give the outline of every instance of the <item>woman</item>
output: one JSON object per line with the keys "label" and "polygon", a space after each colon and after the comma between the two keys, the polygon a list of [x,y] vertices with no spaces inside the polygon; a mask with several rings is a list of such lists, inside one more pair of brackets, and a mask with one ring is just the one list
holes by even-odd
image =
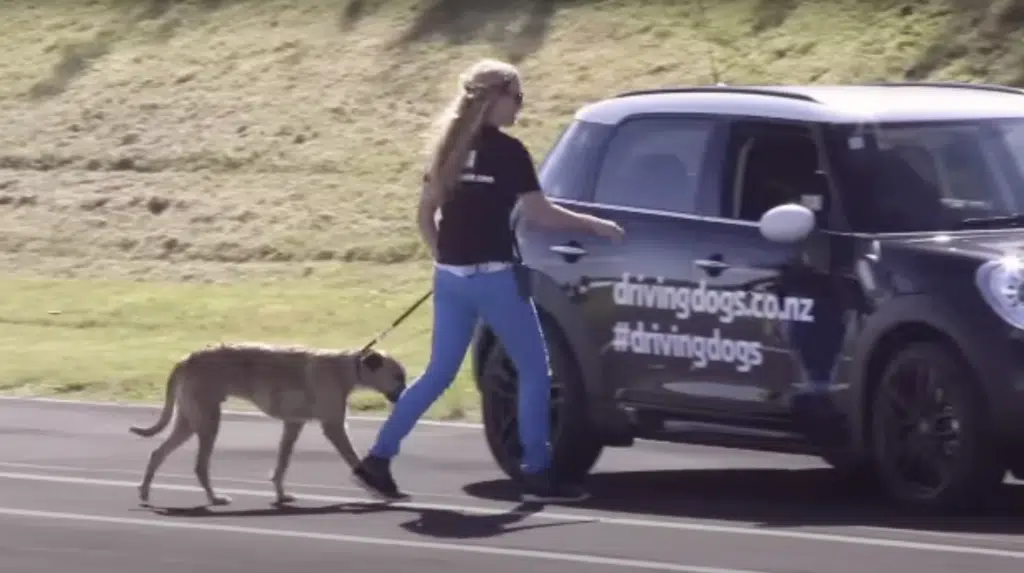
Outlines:
{"label": "woman", "polygon": [[[517,289],[513,232],[510,223],[511,211],[518,201],[526,220],[552,228],[586,231],[618,241],[624,233],[616,223],[550,204],[541,192],[531,155],[520,141],[499,129],[514,123],[523,101],[518,70],[508,63],[487,59],[477,62],[461,75],[456,97],[440,119],[438,134],[431,147],[418,210],[418,228],[434,259],[434,319],[430,360],[422,376],[401,396],[366,457],[354,472],[354,479],[372,495],[389,499],[404,499],[391,475],[389,461],[398,454],[400,443],[423,414],[452,383],[466,353],[478,317],[498,335],[519,372],[519,432],[524,451],[522,465],[524,500],[544,501],[585,499],[583,491],[561,482],[550,471],[549,433],[550,377],[545,343],[533,302]],[[434,214],[440,207],[442,220],[436,225]]]}

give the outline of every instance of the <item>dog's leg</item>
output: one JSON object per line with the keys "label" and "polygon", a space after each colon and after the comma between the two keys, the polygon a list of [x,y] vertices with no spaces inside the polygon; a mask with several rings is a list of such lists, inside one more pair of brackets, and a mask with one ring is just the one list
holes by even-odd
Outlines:
{"label": "dog's leg", "polygon": [[163,442],[152,451],[142,480],[138,488],[140,501],[143,505],[148,504],[151,485],[156,472],[169,455],[187,441],[193,435],[193,429],[188,419],[179,411],[171,432]]}
{"label": "dog's leg", "polygon": [[276,504],[286,504],[295,501],[295,497],[284,493],[284,481],[295,444],[304,426],[304,422],[286,421],[283,424],[283,429],[279,444],[276,463],[271,479],[276,495]]}
{"label": "dog's leg", "polygon": [[360,460],[351,443],[346,427],[344,419],[330,419],[321,421],[321,426],[323,433],[348,465],[354,470],[359,466]]}
{"label": "dog's leg", "polygon": [[212,488],[209,471],[210,463],[215,442],[219,429],[221,414],[220,404],[210,407],[209,418],[201,419],[197,416],[196,428],[195,428],[199,444],[196,458],[195,473],[200,484],[204,490],[211,505],[226,505],[231,503],[231,497],[217,495]]}

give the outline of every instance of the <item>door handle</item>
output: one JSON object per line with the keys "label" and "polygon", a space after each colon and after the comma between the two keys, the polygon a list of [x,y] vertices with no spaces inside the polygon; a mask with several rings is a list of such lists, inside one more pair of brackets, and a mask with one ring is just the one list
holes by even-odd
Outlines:
{"label": "door handle", "polygon": [[562,255],[568,261],[573,262],[588,253],[584,248],[574,241],[570,241],[569,243],[558,245],[553,245],[549,247],[552,252]]}
{"label": "door handle", "polygon": [[727,269],[732,266],[722,261],[710,259],[700,259],[695,261],[696,266],[704,269],[713,270],[723,270]]}
{"label": "door handle", "polygon": [[695,265],[705,271],[705,273],[711,276],[717,276],[732,266],[729,264],[715,258],[711,258],[709,259],[699,259],[694,262]]}

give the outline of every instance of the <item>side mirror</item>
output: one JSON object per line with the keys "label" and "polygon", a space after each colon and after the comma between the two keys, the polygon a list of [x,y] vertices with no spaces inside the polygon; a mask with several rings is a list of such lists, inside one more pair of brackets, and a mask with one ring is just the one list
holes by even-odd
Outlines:
{"label": "side mirror", "polygon": [[808,208],[798,204],[792,203],[774,207],[763,214],[759,222],[759,228],[761,235],[770,241],[782,243],[795,243],[803,240],[814,230],[816,222],[815,214]]}

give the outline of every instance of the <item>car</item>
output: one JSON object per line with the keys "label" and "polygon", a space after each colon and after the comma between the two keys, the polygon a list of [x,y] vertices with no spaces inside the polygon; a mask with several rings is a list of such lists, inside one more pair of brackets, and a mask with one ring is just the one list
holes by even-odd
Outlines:
{"label": "car", "polygon": [[[553,459],[559,474],[582,481],[594,468],[603,450],[649,440],[818,456],[833,467],[874,484],[896,506],[939,511],[979,506],[1011,472],[1024,478],[1024,93],[1010,86],[924,81],[842,85],[689,86],[631,91],[581,106],[547,152],[537,168],[544,192],[554,203],[617,221],[627,234],[619,243],[582,233],[546,230],[512,220],[548,346],[552,376]],[[515,368],[494,333],[480,323],[471,346],[472,373],[481,394],[484,435],[495,462],[508,476],[517,476],[521,451],[516,430]]]}

